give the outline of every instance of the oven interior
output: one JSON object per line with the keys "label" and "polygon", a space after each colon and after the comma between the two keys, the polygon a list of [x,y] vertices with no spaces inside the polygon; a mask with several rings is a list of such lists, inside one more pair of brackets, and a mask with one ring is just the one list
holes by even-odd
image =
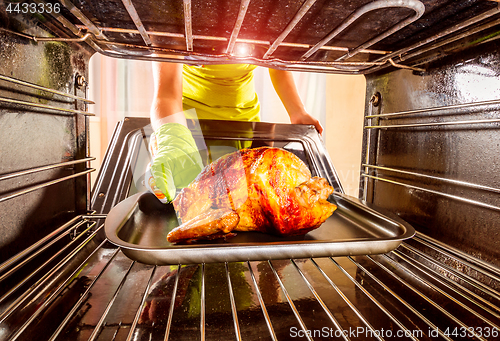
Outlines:
{"label": "oven interior", "polygon": [[[497,1],[402,0],[302,1],[129,1],[5,1],[0,4],[0,217],[0,339],[144,340],[225,339],[347,339],[447,339],[497,340],[500,327],[500,281],[498,241],[500,171],[499,154],[499,8]],[[367,82],[360,191],[359,197],[408,221],[418,234],[390,253],[338,257],[155,266],[132,261],[104,238],[103,223],[110,209],[142,187],[133,167],[141,157],[126,141],[132,135],[147,136],[148,119],[130,117],[117,125],[94,188],[90,189],[91,155],[88,131],[88,61],[93,52],[120,58],[196,63],[249,63],[288,70],[365,75]],[[327,167],[330,179],[336,179],[334,167],[328,157],[318,161]],[[342,193],[340,181],[335,188]]]}

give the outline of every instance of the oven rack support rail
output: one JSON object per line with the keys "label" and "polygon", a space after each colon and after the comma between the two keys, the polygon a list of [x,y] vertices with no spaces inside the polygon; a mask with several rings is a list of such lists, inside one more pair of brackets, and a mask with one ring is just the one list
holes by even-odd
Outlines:
{"label": "oven rack support rail", "polygon": [[[367,74],[390,67],[409,69],[416,71],[425,71],[418,61],[408,65],[407,61],[476,33],[482,32],[500,23],[500,19],[486,20],[500,13],[500,4],[496,7],[444,30],[415,44],[393,51],[373,50],[371,46],[421,18],[425,11],[425,6],[419,0],[376,0],[357,9],[329,34],[313,46],[298,42],[284,42],[285,39],[317,0],[306,0],[287,26],[274,41],[239,38],[239,34],[251,0],[241,0],[238,14],[230,37],[194,34],[192,29],[191,0],[183,0],[184,34],[161,31],[148,31],[140,18],[132,0],[121,0],[136,29],[129,29],[118,27],[103,27],[96,24],[69,0],[60,0],[61,4],[82,24],[75,24],[60,13],[49,13],[76,37],[72,38],[36,37],[21,33],[10,32],[38,42],[51,41],[85,42],[96,51],[106,56],[130,59],[180,62],[189,64],[198,63],[201,59],[206,64],[235,63],[250,63],[262,66],[301,71],[314,71],[332,73]],[[327,45],[334,37],[347,30],[360,18],[371,11],[396,7],[411,9],[415,13],[397,24],[353,49],[345,47]],[[192,43],[196,40],[227,42],[226,52],[221,55],[196,52]],[[236,43],[262,46],[268,49],[262,57],[246,56],[238,56],[234,51]],[[153,46],[152,37],[160,37],[181,38],[185,40],[185,50]],[[298,60],[284,60],[272,56],[279,47],[293,47],[305,51]],[[126,42],[111,41],[105,32],[116,33],[126,33],[140,36],[143,41],[142,45]],[[310,57],[319,50],[344,51],[342,56],[333,61],[313,61]],[[375,59],[368,61],[349,61],[350,58],[359,54],[373,55]],[[425,63],[440,57],[440,52],[425,58]],[[195,56],[198,61],[188,60],[185,56]],[[38,4],[44,4],[44,0],[33,0]]]}
{"label": "oven rack support rail", "polygon": [[[365,117],[365,125],[363,129],[367,130],[366,142],[369,149],[372,140],[371,135],[373,131],[387,129],[421,128],[428,129],[444,129],[448,127],[498,127],[500,123],[500,118],[461,119],[443,120],[439,116],[449,117],[450,114],[459,115],[474,110],[481,112],[485,110],[498,110],[500,106],[500,100],[498,99],[426,108],[397,112],[373,114],[374,101],[376,101],[376,95],[369,100],[368,113]],[[407,188],[436,195],[464,203],[500,212],[500,206],[483,201],[476,200],[420,186],[412,185],[400,180],[399,176],[410,176],[419,179],[436,181],[440,183],[482,191],[488,193],[500,194],[499,188],[477,184],[472,182],[446,178],[397,168],[373,164],[367,152],[366,158],[361,166],[363,170],[360,175],[364,178],[364,187],[363,200],[367,200],[368,193],[367,188],[369,180],[376,180]],[[392,119],[411,118],[416,117],[420,119],[429,119],[433,122],[417,123],[407,123],[385,124]],[[388,175],[378,175],[380,170],[394,175],[395,179]],[[374,120],[378,121],[374,124]]]}
{"label": "oven rack support rail", "polygon": [[[49,94],[58,96],[70,101],[84,103],[86,109],[88,104],[94,104],[96,103],[85,98],[74,95],[25,81],[15,78],[0,74],[0,80],[6,82],[31,89],[39,90],[43,94]],[[56,112],[60,114],[81,114],[87,116],[94,116],[94,114],[86,110],[80,110],[51,105],[37,102],[27,101],[1,96],[0,98],[0,102],[10,105],[19,106],[26,108],[48,110],[51,112]],[[44,39],[42,38],[37,38],[25,35],[22,36],[32,39]]]}
{"label": "oven rack support rail", "polygon": [[[13,110],[21,109],[43,114],[48,113],[59,115],[74,115],[93,116],[95,115],[87,110],[87,104],[95,104],[94,102],[85,98],[61,91],[42,86],[19,79],[0,74],[0,84],[7,83],[10,88],[8,97],[0,96],[0,105]],[[90,162],[95,160],[95,157],[90,156],[87,148],[84,156],[73,160],[64,161],[2,174],[0,174],[0,182],[8,183],[13,179],[20,177],[30,182],[29,177],[34,175],[41,174],[59,169],[70,171],[70,175],[60,176],[53,178],[45,179],[41,182],[26,186],[24,181],[19,181],[18,184],[0,193],[0,203],[35,191],[39,191],[56,184],[85,176],[89,182],[90,173],[96,170],[90,166]],[[15,98],[17,91],[12,88],[13,86],[18,87],[24,91],[30,91],[27,95],[30,100]],[[90,207],[90,192],[86,199],[86,206]],[[40,97],[46,97],[51,99],[48,101],[40,101]],[[83,103],[84,110],[78,110],[78,105]],[[47,104],[50,100],[58,104],[58,105]],[[32,92],[37,90],[37,94]],[[65,106],[61,105],[63,102]]]}

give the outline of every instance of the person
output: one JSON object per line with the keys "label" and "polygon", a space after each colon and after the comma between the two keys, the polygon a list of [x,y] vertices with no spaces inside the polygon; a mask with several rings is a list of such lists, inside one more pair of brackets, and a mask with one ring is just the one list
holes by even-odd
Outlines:
{"label": "person", "polygon": [[[201,170],[202,165],[197,146],[186,124],[186,119],[210,119],[255,122],[260,121],[260,106],[253,84],[253,72],[255,66],[244,64],[193,66],[171,63],[153,62],[154,94],[150,115],[154,132],[151,139],[153,159],[151,166],[154,194],[165,203],[174,199],[176,188],[187,186]],[[183,320],[196,318],[200,310],[198,297],[201,290],[201,267],[197,265],[188,265],[166,273],[153,285],[146,301],[139,320],[140,324],[162,325],[166,322],[171,304],[175,275],[179,274],[179,281],[174,308],[179,319]],[[307,113],[299,96],[291,72],[269,69],[271,81],[290,118],[291,124],[313,124],[320,133],[324,132],[320,122]],[[228,263],[233,292],[239,308],[244,309],[252,305],[252,296],[245,278],[247,270],[246,264],[238,262]],[[217,286],[218,281],[208,281],[205,290],[207,303],[217,310],[226,308],[221,302],[224,298]],[[218,266],[213,266],[206,269],[206,278],[216,279],[226,275],[225,269]],[[265,275],[259,280],[270,279],[271,287],[277,287],[276,279],[266,265],[258,264],[259,272]],[[265,290],[270,303],[276,303],[280,295],[277,291]],[[284,265],[277,265],[278,270]],[[226,311],[214,311],[220,313]]]}
{"label": "person", "polygon": [[[193,65],[163,62],[153,62],[154,95],[150,113],[151,123],[154,133],[151,140],[151,152],[153,156],[148,184],[157,197],[164,202],[170,202],[175,197],[176,188],[186,187],[202,169],[202,163],[194,140],[187,126],[186,119],[205,119],[256,122],[260,121],[260,107],[253,81],[253,71],[257,66],[246,64]],[[285,108],[292,124],[307,124],[314,125],[320,134],[323,128],[318,120],[308,113],[300,98],[291,72],[269,68],[269,74],[274,88]]]}

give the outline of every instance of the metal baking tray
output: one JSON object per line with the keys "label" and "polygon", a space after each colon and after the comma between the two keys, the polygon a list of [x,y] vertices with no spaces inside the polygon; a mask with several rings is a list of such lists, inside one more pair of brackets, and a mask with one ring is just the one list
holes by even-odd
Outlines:
{"label": "metal baking tray", "polygon": [[159,265],[241,261],[354,255],[386,253],[398,247],[403,240],[412,237],[416,231],[411,226],[396,216],[376,209],[357,199],[335,192],[328,198],[339,207],[319,228],[302,236],[282,237],[256,232],[238,232],[236,237],[223,241],[214,241],[204,244],[178,245],[169,243],[166,238],[169,231],[178,226],[178,221],[172,204],[161,204],[151,193],[143,192],[129,197],[114,207],[109,213],[105,222],[105,233],[110,242],[120,247],[129,258],[143,263]]}

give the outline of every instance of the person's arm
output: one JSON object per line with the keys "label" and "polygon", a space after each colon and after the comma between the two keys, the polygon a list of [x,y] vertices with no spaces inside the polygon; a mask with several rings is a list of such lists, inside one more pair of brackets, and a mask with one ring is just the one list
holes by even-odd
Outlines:
{"label": "person's arm", "polygon": [[153,62],[154,95],[150,113],[151,123],[155,132],[163,123],[178,123],[186,125],[185,117],[183,113],[182,98],[182,70],[183,64],[177,63],[157,62]]}
{"label": "person's arm", "polygon": [[175,198],[176,188],[186,187],[199,173],[203,167],[202,161],[195,141],[189,129],[183,112],[182,99],[182,64],[172,63],[154,63],[153,65],[154,87],[154,95],[150,112],[151,124],[154,131],[150,139],[150,148],[152,159],[146,171],[145,182],[152,193],[163,202],[170,202]]}
{"label": "person's arm", "polygon": [[290,118],[292,124],[309,124],[314,125],[320,134],[323,132],[323,128],[318,120],[316,119],[307,112],[300,98],[291,72],[282,70],[269,69],[269,73],[271,78],[272,83]]}

